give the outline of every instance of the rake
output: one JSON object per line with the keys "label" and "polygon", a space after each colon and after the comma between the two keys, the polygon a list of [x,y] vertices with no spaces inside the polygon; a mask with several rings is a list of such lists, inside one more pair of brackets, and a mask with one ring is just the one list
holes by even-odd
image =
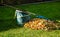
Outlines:
{"label": "rake", "polygon": [[43,18],[47,20],[49,19],[44,16],[39,15],[28,11],[24,10],[21,9],[10,5],[4,4],[3,5],[10,7],[14,9],[23,11],[29,13],[29,15],[33,15],[37,17],[38,18]]}

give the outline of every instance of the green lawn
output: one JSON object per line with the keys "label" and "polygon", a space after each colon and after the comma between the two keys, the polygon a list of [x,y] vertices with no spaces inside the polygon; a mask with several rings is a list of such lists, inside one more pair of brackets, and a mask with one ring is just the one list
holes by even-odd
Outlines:
{"label": "green lawn", "polygon": [[[13,19],[14,15],[15,9],[5,6],[0,6],[0,37],[60,37],[60,30],[47,31],[39,30],[34,30],[22,27],[20,27],[16,24],[16,20]],[[50,2],[48,3],[44,3],[32,4],[22,5],[16,6],[16,7],[27,10],[28,11],[35,13],[39,15],[42,15],[48,18],[59,20],[58,19],[60,20],[60,2]]]}

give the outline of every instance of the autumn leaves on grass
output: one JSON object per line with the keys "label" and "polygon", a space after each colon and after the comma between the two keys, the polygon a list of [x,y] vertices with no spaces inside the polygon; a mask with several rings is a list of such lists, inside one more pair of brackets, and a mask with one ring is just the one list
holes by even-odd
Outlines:
{"label": "autumn leaves on grass", "polygon": [[54,23],[54,21],[43,19],[37,18],[35,18],[29,21],[30,22],[25,23],[24,27],[27,28],[29,28],[37,30],[41,29],[42,30],[46,30],[56,28],[57,25]]}

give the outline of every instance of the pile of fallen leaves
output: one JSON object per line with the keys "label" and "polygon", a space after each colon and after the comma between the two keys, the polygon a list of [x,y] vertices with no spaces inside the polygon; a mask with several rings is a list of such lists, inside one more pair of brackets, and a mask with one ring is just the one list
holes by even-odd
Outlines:
{"label": "pile of fallen leaves", "polygon": [[54,29],[58,29],[58,25],[56,24],[59,24],[54,22],[54,21],[43,19],[37,18],[35,18],[26,23],[24,25],[25,28],[29,28],[37,30],[41,29],[44,30]]}

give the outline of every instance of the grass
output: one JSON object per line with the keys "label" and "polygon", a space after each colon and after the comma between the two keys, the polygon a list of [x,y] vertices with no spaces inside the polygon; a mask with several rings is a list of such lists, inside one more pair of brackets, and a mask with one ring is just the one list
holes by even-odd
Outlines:
{"label": "grass", "polygon": [[[5,6],[0,6],[0,37],[60,37],[60,30],[47,31],[39,30],[32,30],[27,28],[21,27],[20,27],[16,24],[16,20],[13,19],[14,15],[15,9]],[[27,10],[28,11],[35,13],[39,15],[42,15],[48,18],[55,19],[59,19],[60,21],[60,2],[51,2],[47,3],[43,3],[33,4],[22,5],[16,6],[16,7]]]}
{"label": "grass", "polygon": [[[58,2],[52,2],[50,3],[45,3],[33,4],[22,5],[21,7],[19,6],[16,7],[24,9],[26,10],[37,14],[38,15],[42,15],[47,17],[50,18],[55,19],[53,18],[60,19],[59,17],[60,15],[59,16],[60,10],[60,4],[59,6],[60,3]],[[54,14],[54,15],[53,16],[53,14]]]}

